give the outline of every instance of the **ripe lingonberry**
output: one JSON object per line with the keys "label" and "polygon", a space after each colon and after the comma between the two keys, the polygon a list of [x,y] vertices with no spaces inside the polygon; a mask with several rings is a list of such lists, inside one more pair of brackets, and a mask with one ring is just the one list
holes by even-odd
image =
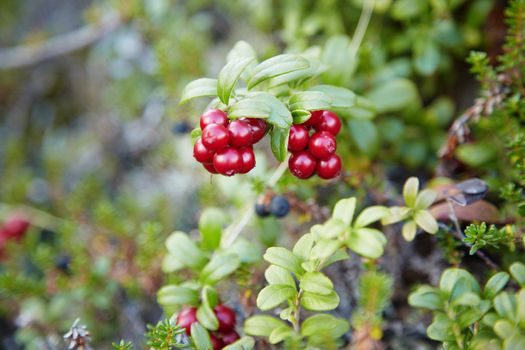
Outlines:
{"label": "ripe lingonberry", "polygon": [[223,348],[225,344],[224,343],[223,341],[214,335],[212,334],[210,334],[210,340],[212,345],[212,349],[215,350],[219,350]]}
{"label": "ripe lingonberry", "polygon": [[308,146],[309,138],[309,133],[307,128],[303,125],[292,125],[290,129],[289,139],[288,146],[288,150],[292,152],[296,152],[300,151],[304,149]]}
{"label": "ripe lingonberry", "polygon": [[278,218],[282,218],[288,214],[290,210],[290,206],[289,202],[287,198],[281,195],[277,195],[272,198],[269,208],[271,213],[272,214]]}
{"label": "ripe lingonberry", "polygon": [[203,131],[206,126],[207,126],[211,124],[218,124],[226,127],[228,124],[229,120],[226,113],[223,111],[216,109],[210,109],[203,114],[201,115],[200,122],[200,126]]}
{"label": "ripe lingonberry", "polygon": [[229,332],[224,334],[223,334],[221,338],[224,345],[229,345],[240,339],[240,337],[238,333],[235,331],[233,330]]}
{"label": "ripe lingonberry", "polygon": [[229,133],[226,127],[216,124],[210,124],[203,129],[202,134],[202,140],[203,144],[208,150],[213,151],[217,151],[223,149],[227,147],[229,143]]}
{"label": "ripe lingonberry", "polygon": [[230,308],[222,304],[218,304],[214,309],[215,313],[219,323],[218,332],[228,332],[234,329],[236,321],[236,316],[234,311]]}
{"label": "ripe lingonberry", "polygon": [[216,171],[220,174],[227,176],[231,176],[241,171],[243,166],[242,158],[241,154],[238,150],[234,148],[229,147],[221,150],[217,152],[214,156],[213,165]]}
{"label": "ripe lingonberry", "polygon": [[236,120],[231,122],[228,126],[229,136],[229,142],[231,146],[237,147],[241,147],[248,146],[252,144],[252,129],[249,123],[245,121],[240,120]]}
{"label": "ripe lingonberry", "polygon": [[264,136],[266,132],[267,126],[266,122],[262,119],[256,118],[244,118],[246,119],[241,119],[246,121],[250,124],[252,131],[252,143],[254,144],[260,141]]}
{"label": "ripe lingonberry", "polygon": [[335,153],[336,149],[336,141],[333,135],[328,132],[324,131],[320,131],[315,133],[314,133],[310,139],[309,144],[309,149],[313,156],[319,159],[327,159],[331,155]]}
{"label": "ripe lingonberry", "polygon": [[178,315],[177,320],[177,325],[178,325],[186,330],[186,334],[190,335],[191,331],[191,325],[196,322],[198,322],[196,316],[197,309],[193,307],[189,308],[187,308],[182,310]]}
{"label": "ripe lingonberry", "polygon": [[314,126],[320,121],[322,116],[323,110],[319,110],[317,111],[311,111],[311,115],[309,119],[305,122],[302,124],[309,127],[313,127]]}
{"label": "ripe lingonberry", "polygon": [[317,131],[326,131],[330,133],[334,136],[338,134],[341,128],[341,122],[338,116],[334,113],[326,110],[321,112],[323,112],[319,122],[314,126]]}
{"label": "ripe lingonberry", "polygon": [[301,179],[306,179],[311,177],[315,172],[317,166],[317,162],[314,156],[310,152],[306,151],[301,151],[292,155],[288,162],[290,172],[295,176]]}
{"label": "ripe lingonberry", "polygon": [[202,164],[205,169],[209,172],[213,174],[218,174],[218,173],[215,168],[213,164],[214,163],[204,163]]}
{"label": "ripe lingonberry", "polygon": [[342,164],[340,157],[336,153],[324,160],[319,161],[316,169],[318,176],[324,179],[332,179],[340,175]]}
{"label": "ripe lingonberry", "polygon": [[253,169],[255,167],[256,163],[255,155],[252,147],[244,147],[238,150],[241,154],[242,160],[242,168],[240,172],[239,173],[243,174],[247,173]]}
{"label": "ripe lingonberry", "polygon": [[4,224],[3,230],[5,231],[5,235],[10,239],[15,239],[20,240],[25,234],[30,225],[28,220],[20,216],[14,216],[9,218],[8,218]]}
{"label": "ripe lingonberry", "polygon": [[203,143],[202,138],[198,138],[194,145],[193,151],[193,155],[196,160],[201,163],[209,163],[213,162],[213,160],[214,152],[206,148]]}

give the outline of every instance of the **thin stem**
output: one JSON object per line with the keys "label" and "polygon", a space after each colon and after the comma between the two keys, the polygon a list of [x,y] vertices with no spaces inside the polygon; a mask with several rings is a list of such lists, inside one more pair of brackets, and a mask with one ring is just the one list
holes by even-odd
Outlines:
{"label": "thin stem", "polygon": [[353,60],[354,59],[361,44],[367,29],[373,10],[375,0],[366,0],[363,6],[358,23],[350,44],[349,49],[350,58]]}

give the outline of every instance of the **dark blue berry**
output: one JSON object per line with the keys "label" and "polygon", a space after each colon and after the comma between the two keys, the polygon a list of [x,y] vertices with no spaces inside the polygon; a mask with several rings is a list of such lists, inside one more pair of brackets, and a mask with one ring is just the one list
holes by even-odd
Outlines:
{"label": "dark blue berry", "polygon": [[264,203],[256,202],[255,207],[255,213],[260,217],[266,217],[270,215],[270,211],[269,213],[267,206]]}
{"label": "dark blue berry", "polygon": [[269,209],[271,214],[278,218],[280,218],[284,217],[288,214],[290,210],[290,206],[289,202],[286,197],[285,197],[281,195],[278,195],[273,197],[270,203]]}
{"label": "dark blue berry", "polygon": [[175,134],[185,134],[191,131],[192,129],[191,125],[187,122],[185,121],[181,121],[183,122],[178,122],[174,124],[172,128],[172,132]]}
{"label": "dark blue berry", "polygon": [[56,268],[69,275],[71,273],[70,268],[71,257],[69,255],[65,254],[60,254],[56,259],[55,264]]}

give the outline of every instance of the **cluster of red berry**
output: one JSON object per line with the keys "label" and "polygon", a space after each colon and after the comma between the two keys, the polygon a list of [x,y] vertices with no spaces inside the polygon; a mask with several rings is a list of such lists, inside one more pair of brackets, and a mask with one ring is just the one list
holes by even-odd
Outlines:
{"label": "cluster of red berry", "polygon": [[[239,334],[235,331],[236,318],[235,313],[232,309],[222,304],[218,304],[214,309],[215,314],[218,320],[219,324],[218,330],[210,334],[210,339],[212,344],[213,350],[218,350],[236,341],[240,338]],[[197,309],[193,307],[181,310],[177,318],[177,325],[185,329],[186,334],[190,335],[192,324],[198,322],[196,315]]]}
{"label": "cluster of red berry", "polygon": [[18,215],[13,215],[6,220],[0,228],[0,258],[3,257],[4,253],[3,251],[6,243],[10,240],[21,240],[24,236],[28,229],[30,225],[29,221],[23,217]]}
{"label": "cluster of red berry", "polygon": [[301,179],[305,179],[309,178],[315,174],[324,179],[331,179],[339,176],[342,165],[340,157],[335,153],[337,146],[335,137],[339,132],[341,128],[341,122],[339,118],[335,113],[325,110],[319,110],[311,113],[311,116],[305,123],[292,125],[289,137],[288,149],[292,154],[288,163],[290,172],[295,176]]}
{"label": "cluster of red berry", "polygon": [[226,113],[217,109],[211,109],[204,113],[200,119],[200,127],[202,131],[202,136],[195,142],[193,152],[194,157],[198,162],[202,163],[205,169],[214,174],[218,173],[227,176],[247,173],[255,167],[256,162],[253,150],[253,145],[262,139],[266,132],[267,124],[263,119],[247,118],[236,120],[230,122]]}

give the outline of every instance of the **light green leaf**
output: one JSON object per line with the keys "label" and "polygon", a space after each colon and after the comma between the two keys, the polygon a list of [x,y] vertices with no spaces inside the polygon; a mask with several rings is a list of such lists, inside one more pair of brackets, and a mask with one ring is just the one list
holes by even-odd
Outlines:
{"label": "light green leaf", "polygon": [[221,349],[224,350],[251,350],[255,347],[255,342],[253,338],[245,336],[241,338],[235,342]]}
{"label": "light green leaf", "polygon": [[176,231],[170,235],[166,241],[166,246],[170,254],[174,256],[178,260],[186,266],[197,269],[203,267],[206,263],[207,260],[204,254],[194,242],[184,232]]}
{"label": "light green leaf", "polygon": [[419,227],[420,227],[425,231],[432,234],[436,233],[438,230],[438,225],[436,219],[426,210],[417,210],[414,217],[415,221]]}
{"label": "light green leaf", "polygon": [[474,277],[467,271],[462,269],[456,268],[450,268],[445,270],[441,276],[439,284],[439,288],[447,293],[451,293],[456,283],[462,278],[468,281],[469,286],[469,290],[476,293],[480,293],[480,288],[478,283]]}
{"label": "light green leaf", "polygon": [[347,321],[343,319],[335,317],[329,314],[317,314],[305,319],[301,326],[301,335],[306,337],[310,337],[315,336],[321,334],[329,334],[333,338],[338,338],[346,333],[350,328],[350,327]]}
{"label": "light green leaf", "polygon": [[445,315],[441,313],[435,313],[433,321],[427,329],[427,334],[429,337],[431,339],[443,342],[450,341],[454,340],[452,329],[453,324],[451,320]]}
{"label": "light green leaf", "polygon": [[419,182],[418,178],[414,177],[410,177],[405,183],[403,189],[403,197],[407,206],[412,208],[415,207],[416,200],[419,188]]}
{"label": "light green leaf", "polygon": [[302,295],[301,300],[301,305],[306,309],[312,311],[326,311],[335,309],[339,304],[340,299],[336,292],[334,291],[326,295],[324,295],[308,292],[305,291]]}
{"label": "light green leaf", "polygon": [[269,79],[291,72],[303,69],[307,69],[309,66],[309,61],[300,55],[290,54],[282,54],[268,59],[262,62],[253,69],[251,78],[248,82],[247,87],[251,89],[262,82]]}
{"label": "light green leaf", "polygon": [[329,85],[318,85],[311,88],[310,87],[310,91],[319,91],[324,93],[330,97],[332,107],[337,108],[348,108],[354,106],[356,102],[356,97],[355,93],[348,89],[340,87]]}
{"label": "light green leaf", "polygon": [[257,307],[263,311],[271,309],[278,306],[285,301],[289,299],[294,298],[297,293],[296,288],[289,285],[285,285],[273,284],[268,286],[267,286],[260,291],[257,298]]}
{"label": "light green leaf", "polygon": [[208,329],[213,330],[217,330],[219,325],[218,320],[215,314],[209,305],[203,304],[202,304],[198,307],[196,315],[198,322]]}
{"label": "light green leaf", "polygon": [[311,115],[310,111],[306,110],[296,109],[297,110],[292,110],[293,124],[302,124],[305,122],[309,119],[310,119]]}
{"label": "light green leaf", "polygon": [[312,248],[314,244],[314,240],[312,234],[308,233],[309,234],[304,234],[296,243],[293,248],[293,254],[297,256],[304,261],[309,259]]}
{"label": "light green leaf", "polygon": [[241,40],[237,42],[229,52],[228,51],[227,58],[227,62],[231,62],[236,60],[240,58],[254,58],[254,60],[257,56],[256,52],[252,46],[248,43],[245,41]]}
{"label": "light green leaf", "polygon": [[223,226],[227,223],[227,218],[223,211],[217,208],[211,207],[205,209],[202,213],[199,220],[199,230],[201,234],[202,238],[202,246],[207,249],[211,250],[215,249],[219,246],[221,238]]}
{"label": "light green leaf", "polygon": [[[321,238],[330,239],[334,238],[339,237],[344,233],[348,226],[342,221],[338,219],[331,218],[321,225],[316,225],[315,234],[316,237]],[[314,230],[311,231],[314,233]]]}
{"label": "light green leaf", "polygon": [[493,301],[495,309],[499,315],[510,320],[514,322],[517,321],[517,304],[516,299],[514,295],[506,292],[502,292],[496,296]]}
{"label": "light green leaf", "polygon": [[348,198],[339,200],[336,204],[333,211],[332,218],[340,220],[347,225],[351,225],[356,205],[356,201],[355,197],[351,197],[353,198]]}
{"label": "light green leaf", "polygon": [[234,243],[226,250],[226,252],[236,254],[240,259],[240,263],[252,263],[256,262],[261,259],[261,251],[260,247],[256,244],[245,239],[241,237],[236,239]]}
{"label": "light green leaf", "polygon": [[418,288],[418,289],[409,295],[408,302],[411,306],[415,307],[424,308],[432,310],[440,310],[444,308],[444,301],[440,292],[438,289],[428,286],[423,285]]}
{"label": "light green leaf", "polygon": [[411,220],[403,224],[402,229],[402,234],[406,241],[412,241],[414,238],[416,234],[417,230],[416,222]]}
{"label": "light green leaf", "polygon": [[496,148],[495,150],[494,145],[487,143],[470,143],[466,144],[461,144],[456,148],[455,152],[455,156],[461,161],[472,167],[479,167],[495,159],[497,155]]}
{"label": "light green leaf", "polygon": [[367,226],[372,223],[377,221],[389,215],[389,209],[383,206],[372,206],[363,210],[358,216],[355,221],[354,227],[362,227]]}
{"label": "light green leaf", "polygon": [[264,119],[269,118],[272,112],[271,106],[264,100],[258,99],[256,95],[251,97],[241,99],[232,105],[229,109],[229,117],[234,118],[241,118],[245,117],[252,118],[259,118]]}
{"label": "light green leaf", "polygon": [[413,82],[407,79],[400,78],[396,78],[383,83],[378,86],[365,96],[376,106],[378,113],[390,112],[394,112],[402,110],[412,106],[417,108],[420,104],[420,100],[417,88]]}
{"label": "light green leaf", "polygon": [[292,336],[293,332],[293,331],[290,327],[286,325],[282,325],[282,326],[275,328],[272,332],[269,337],[269,342],[272,344],[276,344]]}
{"label": "light green leaf", "polygon": [[333,291],[333,284],[331,280],[321,272],[307,272],[301,277],[300,282],[300,288],[305,291],[323,295],[327,295]]}
{"label": "light green leaf", "polygon": [[353,139],[359,150],[367,156],[372,157],[376,154],[379,148],[379,137],[377,129],[374,123],[370,120],[366,120],[352,119],[353,120],[348,120],[347,124]]}
{"label": "light green leaf", "polygon": [[203,326],[198,323],[193,323],[191,326],[191,336],[196,349],[197,350],[213,350],[213,349],[209,335],[207,331]]}
{"label": "light green leaf", "polygon": [[265,272],[265,278],[269,284],[282,284],[291,286],[295,288],[296,285],[294,280],[288,271],[276,265],[270,265]]}
{"label": "light green leaf", "polygon": [[328,70],[323,73],[323,80],[335,85],[346,85],[349,81],[352,74],[355,68],[357,61],[354,57],[351,57],[349,52],[350,40],[346,35],[336,35],[328,38],[323,48],[321,58],[322,62],[328,66]]}
{"label": "light green leaf", "polygon": [[244,332],[250,335],[264,337],[269,337],[273,330],[282,326],[286,325],[284,322],[274,317],[269,316],[265,315],[256,315],[247,319],[244,324]]}
{"label": "light green leaf", "polygon": [[417,209],[426,209],[432,205],[436,199],[437,197],[437,192],[433,190],[427,189],[426,189],[422,191],[417,195],[416,200],[414,206]]}
{"label": "light green leaf", "polygon": [[336,251],[327,259],[320,265],[319,269],[325,268],[326,267],[336,262],[344,260],[349,259],[349,255],[348,254],[345,250],[346,249],[342,248]]}
{"label": "light green leaf", "polygon": [[285,248],[279,247],[269,247],[263,257],[267,261],[272,264],[279,266],[289,271],[299,275],[303,272],[302,268],[300,266],[301,262],[300,259],[291,252]]}
{"label": "light green leaf", "polygon": [[507,284],[510,278],[508,273],[504,272],[499,272],[491,277],[487,282],[484,288],[483,296],[487,299],[493,299]]}
{"label": "light green leaf", "polygon": [[162,271],[165,273],[169,273],[177,271],[184,268],[184,264],[180,262],[177,258],[172,255],[168,253],[164,256],[162,263]]}
{"label": "light green leaf", "polygon": [[516,331],[513,324],[507,320],[503,319],[499,319],[501,320],[496,321],[493,328],[495,332],[499,337],[504,339],[516,332]]}
{"label": "light green leaf", "polygon": [[331,106],[331,100],[329,96],[322,92],[318,91],[300,91],[292,95],[289,100],[289,109],[293,111],[294,110],[308,110],[306,111],[329,109]]}
{"label": "light green leaf", "polygon": [[342,246],[342,242],[338,240],[330,239],[319,239],[316,243],[312,250],[311,255],[311,259],[316,259],[323,260],[333,255],[335,251],[336,251]]}
{"label": "light green leaf", "polygon": [[517,308],[517,312],[519,320],[519,323],[522,328],[525,328],[525,288],[523,288],[518,292],[517,297],[517,303],[518,307]]}
{"label": "light green leaf", "polygon": [[274,126],[282,129],[286,129],[290,127],[293,121],[291,113],[283,102],[271,94],[264,92],[252,92],[249,96],[263,102],[271,108],[271,112],[267,120],[267,122]]}
{"label": "light green leaf", "polygon": [[411,210],[412,209],[405,207],[395,206],[389,208],[389,214],[381,220],[382,225],[387,225],[399,222],[407,218]]}
{"label": "light green leaf", "polygon": [[210,261],[203,269],[200,275],[200,278],[204,283],[213,284],[232,273],[238,268],[240,264],[240,260],[238,255],[230,253],[217,253],[213,255]]}
{"label": "light green leaf", "polygon": [[379,258],[383,254],[385,243],[386,245],[386,239],[382,232],[375,229],[367,228],[357,228],[359,229],[352,230],[346,242],[347,247],[352,250],[358,254],[368,258],[375,259]]}
{"label": "light green leaf", "polygon": [[521,287],[525,287],[525,266],[523,263],[519,262],[515,262],[510,266],[509,270],[513,278],[518,282]]}
{"label": "light green leaf", "polygon": [[191,99],[199,97],[212,96],[217,96],[217,80],[208,78],[201,78],[188,83],[182,92],[180,104],[185,103]]}
{"label": "light green leaf", "polygon": [[166,285],[159,290],[157,294],[157,299],[158,303],[164,306],[193,305],[197,305],[199,301],[199,296],[198,291],[193,289],[176,285]]}
{"label": "light green leaf", "polygon": [[217,89],[217,93],[219,98],[223,103],[227,105],[237,82],[243,72],[248,66],[252,62],[256,59],[253,57],[243,57],[231,61],[226,64],[222,69],[219,74]]}
{"label": "light green leaf", "polygon": [[282,162],[286,159],[287,153],[288,144],[290,128],[282,129],[278,127],[273,127],[270,134],[271,138],[271,150],[275,157],[278,161]]}

